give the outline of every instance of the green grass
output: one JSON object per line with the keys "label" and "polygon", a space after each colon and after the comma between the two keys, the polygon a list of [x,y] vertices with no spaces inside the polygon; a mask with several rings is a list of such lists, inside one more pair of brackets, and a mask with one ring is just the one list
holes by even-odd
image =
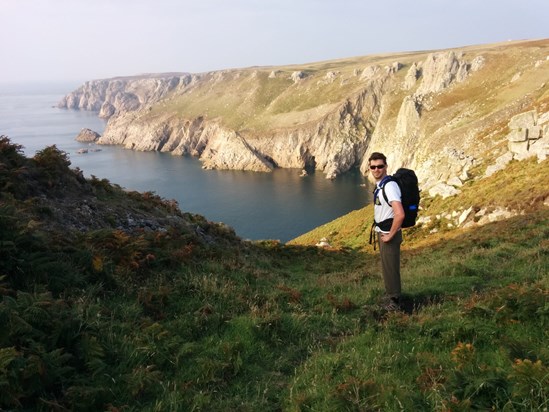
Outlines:
{"label": "green grass", "polygon": [[[499,187],[511,185],[498,193],[491,193],[497,185],[489,179],[473,184],[454,200],[425,199],[424,213],[434,213],[475,199],[478,205],[491,202],[520,208],[525,214],[470,230],[447,230],[431,235],[421,226],[407,234],[403,253],[404,311],[386,314],[379,306],[383,293],[378,256],[366,243],[372,215],[369,208],[355,211],[285,246],[275,241],[243,242],[225,229],[194,215],[177,214],[174,205],[152,194],[125,193],[105,180],[80,181],[68,168],[65,157],[50,148],[36,160],[26,160],[5,141],[0,141],[0,323],[7,326],[0,330],[0,410],[244,411],[487,410],[531,411],[549,407],[549,242],[549,211],[542,204],[546,163],[522,162],[499,174]],[[66,196],[79,198],[92,190],[98,198],[96,219],[112,220],[116,225],[78,232],[52,221]],[[175,213],[188,223],[152,230],[115,230],[119,212],[148,213],[156,218]],[[335,246],[328,250],[309,246],[325,234]],[[60,203],[47,203],[52,210],[46,214],[41,203],[52,191]],[[65,189],[58,192],[54,183],[61,178]],[[522,203],[515,202],[514,192],[521,194]],[[196,235],[197,226],[210,237]],[[518,178],[531,189],[522,191]]]}

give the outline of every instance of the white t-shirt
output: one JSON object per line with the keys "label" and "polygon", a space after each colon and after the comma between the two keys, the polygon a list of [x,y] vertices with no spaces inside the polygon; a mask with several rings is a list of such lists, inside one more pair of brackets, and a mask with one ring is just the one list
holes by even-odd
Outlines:
{"label": "white t-shirt", "polygon": [[[385,183],[385,193],[389,202],[388,204],[385,200],[385,197],[383,196],[383,192],[379,185],[380,181],[376,186],[377,193],[374,200],[374,217],[375,221],[379,223],[383,221],[394,217],[394,212],[390,204],[393,201],[401,201],[401,191],[397,183],[393,181],[388,181],[390,182]],[[380,228],[376,226],[375,231],[382,232]]]}

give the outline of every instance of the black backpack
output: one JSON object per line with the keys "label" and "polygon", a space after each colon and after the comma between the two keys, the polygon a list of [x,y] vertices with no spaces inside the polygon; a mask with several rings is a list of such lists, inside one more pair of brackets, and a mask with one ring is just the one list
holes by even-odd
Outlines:
{"label": "black backpack", "polygon": [[404,168],[399,168],[394,174],[390,176],[382,186],[382,192],[385,200],[388,204],[388,199],[385,190],[385,184],[389,181],[395,181],[398,185],[401,191],[401,199],[403,208],[405,213],[405,217],[401,227],[404,228],[411,227],[415,225],[418,214],[420,195],[417,176],[413,170]]}

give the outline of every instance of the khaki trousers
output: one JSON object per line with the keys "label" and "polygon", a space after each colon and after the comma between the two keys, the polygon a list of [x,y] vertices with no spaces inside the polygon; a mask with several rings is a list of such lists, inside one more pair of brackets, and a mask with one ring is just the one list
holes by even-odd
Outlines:
{"label": "khaki trousers", "polygon": [[390,242],[386,243],[382,242],[378,232],[378,238],[383,276],[386,293],[390,298],[399,298],[401,293],[400,259],[400,248],[402,241],[402,232],[400,229]]}

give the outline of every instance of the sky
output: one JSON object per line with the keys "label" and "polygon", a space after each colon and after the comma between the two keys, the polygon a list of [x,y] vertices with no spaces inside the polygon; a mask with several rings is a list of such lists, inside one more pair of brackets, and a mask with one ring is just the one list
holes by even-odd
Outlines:
{"label": "sky", "polygon": [[431,50],[516,40],[549,38],[549,0],[224,0],[0,0],[0,83],[49,82],[83,82],[89,80],[148,73],[177,72],[197,73],[232,68],[297,64],[382,53]]}

